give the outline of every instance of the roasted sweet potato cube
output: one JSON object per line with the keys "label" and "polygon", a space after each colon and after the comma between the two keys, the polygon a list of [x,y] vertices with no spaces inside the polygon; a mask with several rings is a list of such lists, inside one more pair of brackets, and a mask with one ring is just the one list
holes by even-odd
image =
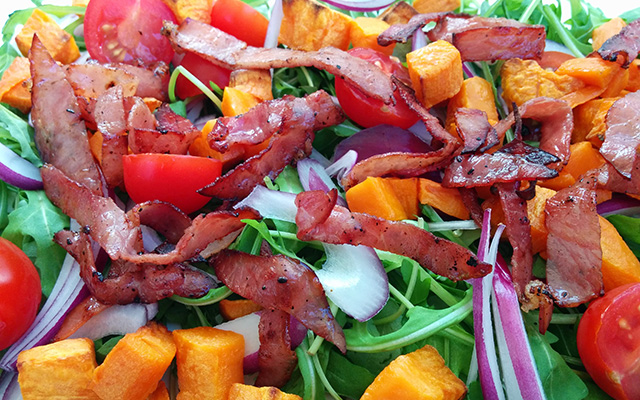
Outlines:
{"label": "roasted sweet potato cube", "polygon": [[277,388],[268,386],[264,387],[256,387],[254,386],[236,383],[232,385],[229,395],[228,400],[303,400],[299,396],[283,392]]}
{"label": "roasted sweet potato cube", "polygon": [[199,327],[195,328],[172,331],[177,348],[176,358],[180,391],[178,395],[178,400],[199,400],[203,399],[212,400],[227,400],[232,384],[244,382],[243,370],[244,348],[244,337],[237,333],[209,327]]}
{"label": "roasted sweet potato cube", "polygon": [[592,32],[592,47],[594,51],[599,50],[602,45],[606,40],[620,32],[627,24],[619,17],[615,17],[596,28]]}
{"label": "roasted sweet potato cube", "polygon": [[231,320],[262,310],[263,307],[249,299],[229,300],[225,299],[220,301],[220,312],[223,317],[227,320]]}
{"label": "roasted sweet potato cube", "polygon": [[344,14],[334,10],[313,0],[283,0],[283,9],[284,15],[279,36],[279,42],[291,48],[308,51],[313,51],[330,46],[345,50],[349,47],[352,18]]}
{"label": "roasted sweet potato cube", "polygon": [[22,57],[16,57],[8,68],[4,72],[0,81],[0,101],[18,109],[24,113],[28,113],[31,107],[31,88],[32,84],[31,80],[29,59]]}
{"label": "roasted sweet potato cube", "polygon": [[224,90],[221,106],[221,110],[224,116],[227,117],[236,116],[245,113],[250,109],[260,103],[260,100],[254,95],[232,87],[226,87]]}
{"label": "roasted sweet potato cube", "polygon": [[15,38],[18,47],[23,55],[27,56],[30,49],[34,34],[37,34],[44,45],[54,59],[64,64],[68,64],[76,60],[80,56],[79,49],[72,35],[63,30],[53,19],[39,9],[35,9],[30,17],[25,23],[22,30]]}
{"label": "roasted sweet potato cube", "polygon": [[494,95],[492,85],[487,81],[480,77],[474,77],[464,80],[458,93],[450,99],[447,108],[446,121],[445,126],[450,133],[457,135],[455,124],[455,111],[459,108],[466,108],[477,109],[485,112],[490,124],[495,125],[498,121],[498,113],[496,108]]}
{"label": "roasted sweet potato cube", "polygon": [[390,25],[399,24],[406,24],[413,16],[418,14],[418,11],[408,3],[405,1],[398,1],[390,6],[381,13],[378,17]]}
{"label": "roasted sweet potato cube", "polygon": [[460,52],[451,44],[443,40],[439,40],[407,54],[406,58],[411,79],[417,97],[425,107],[429,108],[452,97],[459,92],[463,82],[463,76]]}
{"label": "roasted sweet potato cube", "polygon": [[107,356],[104,361],[93,373],[91,387],[102,400],[112,399],[143,400],[155,391],[159,381],[175,356],[176,348],[171,334],[164,326],[157,323],[153,322],[140,328],[136,332],[125,335],[116,345]]}
{"label": "roasted sweet potato cube", "polygon": [[162,0],[173,12],[177,19],[178,23],[182,23],[187,17],[209,24],[211,21],[211,12],[213,1],[211,0]]}
{"label": "roasted sweet potato cube", "polygon": [[460,7],[460,0],[414,0],[413,7],[420,13],[432,13],[439,12],[452,11]]}
{"label": "roasted sweet potato cube", "polygon": [[90,388],[91,378],[96,367],[96,363],[93,340],[83,338],[65,340],[23,351],[18,355],[17,368],[19,373],[18,377],[23,399],[27,400],[34,399],[42,400],[56,398],[62,394],[71,399],[100,399]]}
{"label": "roasted sweet potato cube", "polygon": [[388,23],[380,19],[371,17],[358,17],[355,18],[351,28],[351,41],[353,47],[360,47],[369,48],[380,52],[384,54],[391,55],[395,47],[395,44],[384,46],[379,45],[376,38],[389,27]]}
{"label": "roasted sweet potato cube", "polygon": [[228,86],[253,95],[262,101],[273,100],[272,80],[270,72],[266,70],[253,70],[239,69],[231,72]]}
{"label": "roasted sweet potato cube", "polygon": [[153,393],[146,399],[148,400],[170,400],[170,397],[165,383],[161,380],[162,381],[159,381],[157,386]]}

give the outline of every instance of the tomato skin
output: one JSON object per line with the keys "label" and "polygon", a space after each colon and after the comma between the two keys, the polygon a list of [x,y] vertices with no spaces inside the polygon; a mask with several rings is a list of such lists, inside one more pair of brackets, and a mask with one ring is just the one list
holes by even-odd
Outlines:
{"label": "tomato skin", "polygon": [[35,267],[29,258],[12,242],[0,237],[0,305],[0,350],[7,348],[15,342],[24,334],[34,321],[41,301],[41,287],[40,278]]}
{"label": "tomato skin", "polygon": [[592,302],[583,316],[578,327],[577,340],[578,350],[585,367],[595,382],[608,394],[618,400],[640,399],[640,370],[639,366],[640,354],[640,283],[631,283],[611,290],[602,297]]}
{"label": "tomato skin", "polygon": [[211,25],[225,32],[230,34],[252,46],[257,47],[263,47],[269,22],[263,15],[252,7],[241,0],[216,0],[212,8],[211,15]]}
{"label": "tomato skin", "polygon": [[171,203],[186,213],[191,213],[203,207],[212,198],[198,194],[196,191],[213,182],[221,173],[221,162],[215,159],[185,155],[159,154],[132,154],[123,156],[124,181],[126,189],[131,199],[137,203],[153,200],[159,200]]}
{"label": "tomato skin", "polygon": [[[186,53],[180,64],[182,66],[194,75],[209,88],[209,82],[213,82],[222,89],[229,85],[231,70],[218,66],[192,53]],[[203,93],[183,75],[179,75],[176,82],[176,93],[181,99],[185,99]]]}
{"label": "tomato skin", "polygon": [[177,23],[175,16],[168,6],[160,0],[91,0],[87,7],[84,24],[84,36],[87,49],[92,58],[104,63],[109,62],[119,62],[132,63],[139,60],[146,64],[162,61],[168,63],[172,60],[174,52],[168,39],[161,34],[161,30],[164,20]]}
{"label": "tomato skin", "polygon": [[[394,95],[396,104],[385,104],[380,100],[371,98],[337,76],[335,82],[336,97],[345,113],[348,117],[362,127],[367,128],[382,124],[392,125],[407,129],[417,122],[419,118],[417,114],[408,107],[397,91]],[[352,48],[348,52],[352,55],[368,61],[381,67],[386,73],[395,75],[402,80],[410,81],[407,70],[398,62],[384,54],[368,48]]]}

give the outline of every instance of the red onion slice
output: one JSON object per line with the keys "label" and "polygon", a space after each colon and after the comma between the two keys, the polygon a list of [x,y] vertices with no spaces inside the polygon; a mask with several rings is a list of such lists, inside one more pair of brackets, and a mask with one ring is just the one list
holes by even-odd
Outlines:
{"label": "red onion slice", "polygon": [[24,190],[39,190],[43,187],[39,169],[32,164],[15,153],[6,146],[0,143],[0,179],[12,185]]}
{"label": "red onion slice", "polygon": [[281,26],[283,18],[283,9],[282,0],[275,0],[271,13],[268,26],[264,44],[264,48],[276,48],[278,45],[278,39]]}
{"label": "red onion slice", "polygon": [[382,9],[392,4],[396,0],[325,0],[326,3],[330,4],[339,8],[351,11],[358,11],[363,12],[370,11],[374,11]]}
{"label": "red onion slice", "polygon": [[624,195],[619,195],[615,194],[613,198],[597,205],[597,210],[598,214],[605,216],[617,214],[632,216],[636,216],[640,214],[640,200],[635,199]]}
{"label": "red onion slice", "polygon": [[18,374],[15,372],[4,371],[0,377],[0,400],[22,400],[22,397],[20,389],[17,378],[18,378]]}
{"label": "red onion slice", "polygon": [[91,318],[75,332],[69,338],[88,338],[92,340],[96,340],[111,335],[122,335],[135,332],[139,328],[147,324],[158,312],[158,303],[146,304],[133,303],[126,305],[113,305]]}
{"label": "red onion slice", "polygon": [[335,176],[338,180],[340,182],[345,175],[349,173],[358,160],[358,153],[353,150],[349,150],[345,153],[332,164],[326,168],[326,172],[331,176]]}
{"label": "red onion slice", "polygon": [[426,46],[427,45],[427,41],[426,36],[422,30],[423,29],[419,29],[414,32],[414,33],[412,37],[412,51],[414,51],[421,48]]}
{"label": "red onion slice", "polygon": [[[320,162],[310,158],[306,158],[297,162],[297,171],[302,187],[306,190],[321,190],[327,192],[333,189],[337,189],[337,187]],[[337,201],[339,205],[347,207],[346,201],[343,197],[339,196]]]}

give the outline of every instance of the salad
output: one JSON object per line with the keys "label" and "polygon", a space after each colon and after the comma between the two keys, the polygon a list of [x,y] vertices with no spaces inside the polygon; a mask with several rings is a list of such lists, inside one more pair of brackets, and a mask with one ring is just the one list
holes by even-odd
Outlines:
{"label": "salad", "polygon": [[[33,7],[12,13],[4,26],[0,58],[0,275],[11,280],[0,279],[0,397],[19,398],[17,356],[70,337],[87,337],[99,364],[106,365],[134,335],[164,335],[167,327],[178,345],[207,326],[242,333],[246,347],[238,360],[249,380],[309,399],[380,398],[399,389],[421,393],[421,374],[393,368],[402,361],[432,357],[444,364],[433,377],[443,389],[462,388],[451,399],[638,398],[640,273],[636,168],[640,74],[638,59],[639,7],[611,20],[589,2],[574,0],[545,4],[538,0],[456,1],[397,3],[381,0],[334,0],[320,4],[301,0],[125,1],[91,0],[58,7],[33,0]],[[187,387],[179,354],[163,378],[171,398]]]}

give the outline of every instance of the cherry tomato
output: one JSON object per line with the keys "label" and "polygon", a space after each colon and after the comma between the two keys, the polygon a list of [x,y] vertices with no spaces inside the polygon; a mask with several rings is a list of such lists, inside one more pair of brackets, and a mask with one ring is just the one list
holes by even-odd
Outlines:
{"label": "cherry tomato", "polygon": [[[366,128],[382,124],[387,124],[396,126],[406,129],[412,126],[419,119],[418,115],[409,108],[396,91],[395,98],[395,104],[385,104],[380,100],[371,98],[337,76],[335,82],[336,95],[342,108],[347,116],[359,125]],[[353,48],[348,51],[352,55],[368,61],[377,65],[390,75],[394,75],[405,81],[410,82],[408,73],[401,63],[382,53],[368,48]]]}
{"label": "cherry tomato", "polygon": [[0,305],[0,350],[7,348],[15,342],[24,334],[34,321],[41,301],[41,285],[38,273],[30,259],[12,242],[0,237]]}
{"label": "cherry tomato", "polygon": [[86,46],[91,57],[101,62],[132,62],[139,60],[147,64],[161,61],[168,63],[172,60],[174,52],[168,39],[161,34],[161,30],[164,20],[177,23],[174,13],[161,0],[90,0],[86,10],[84,24],[84,34]]}
{"label": "cherry tomato", "polygon": [[580,321],[577,334],[577,343],[580,356],[587,370],[593,379],[603,390],[616,399],[620,400],[640,399],[640,283],[631,283],[611,290],[602,297],[592,302]]}
{"label": "cherry tomato", "polygon": [[214,181],[221,173],[221,162],[215,159],[185,155],[159,154],[131,154],[123,157],[124,180],[126,189],[131,199],[137,203],[153,200],[159,200],[171,203],[186,213],[191,213],[203,207],[212,198],[198,194],[197,190]]}
{"label": "cherry tomato", "polygon": [[241,0],[216,0],[212,8],[211,15],[211,25],[225,32],[230,34],[252,46],[257,47],[263,47],[269,22],[263,15],[252,7]]}
{"label": "cherry tomato", "polygon": [[[209,88],[209,82],[213,82],[221,88],[228,86],[230,77],[231,70],[218,66],[193,53],[186,53],[180,64],[201,81]],[[176,82],[176,94],[183,99],[203,93],[184,76],[179,75]]]}

